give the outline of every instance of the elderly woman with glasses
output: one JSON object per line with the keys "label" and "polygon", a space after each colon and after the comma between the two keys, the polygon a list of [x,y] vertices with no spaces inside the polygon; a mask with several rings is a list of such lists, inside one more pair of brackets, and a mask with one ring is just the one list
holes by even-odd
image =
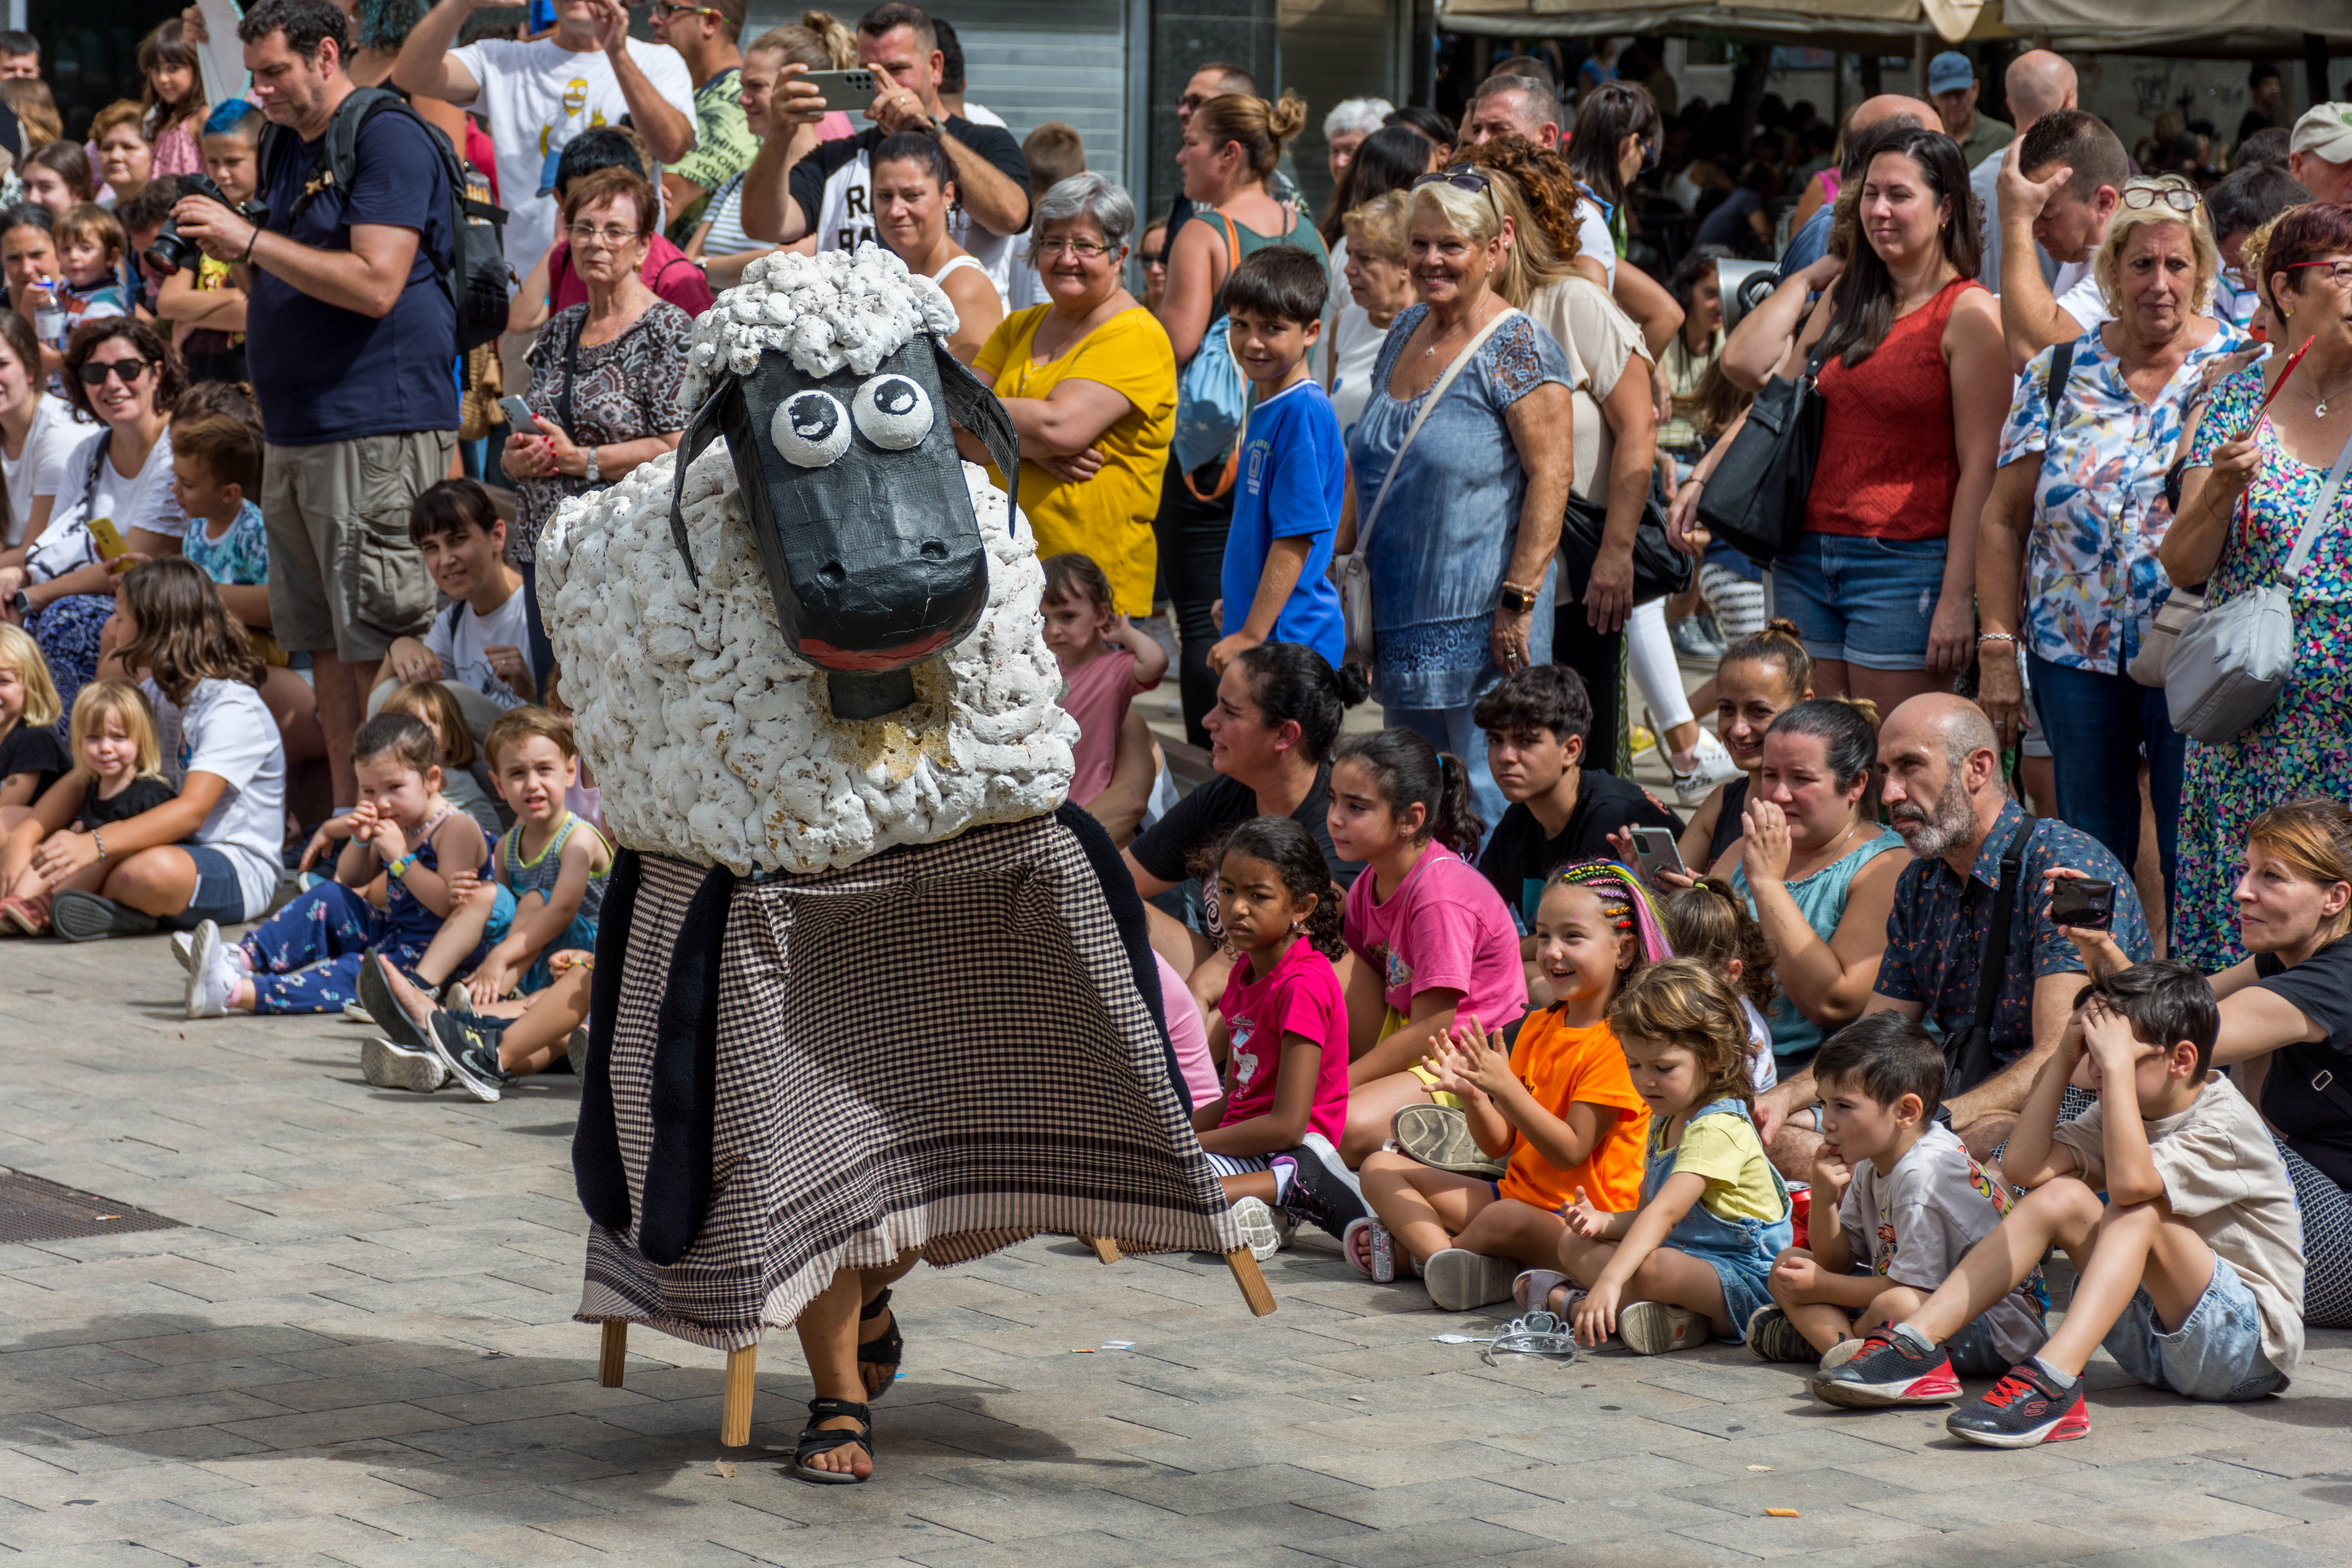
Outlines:
{"label": "elderly woman with glasses", "polygon": [[[2256,722],[2228,742],[2187,743],[2173,955],[2213,972],[2243,956],[2231,898],[2249,825],[2267,806],[2300,797],[2352,798],[2352,669],[2341,651],[2352,639],[2352,485],[2331,483],[2331,471],[2352,466],[2352,206],[2315,202],[2291,208],[2272,226],[2260,258],[2263,292],[2281,329],[2273,340],[2287,348],[2216,384],[2191,440],[2179,507],[2158,548],[2158,560],[2174,586],[2203,586],[2208,611],[2262,587],[2291,584],[2295,656],[2276,701]],[[2309,555],[2291,579],[2285,566],[2306,528],[2316,530]]]}
{"label": "elderly woman with glasses", "polygon": [[[1174,354],[1160,322],[1121,284],[1137,215],[1129,194],[1099,174],[1087,171],[1055,184],[1036,205],[1031,252],[1049,301],[1005,316],[982,346],[971,368],[998,394],[1018,433],[1022,457],[1018,500],[1033,529],[1041,556],[1074,552],[1090,556],[1108,578],[1119,614],[1149,616],[1158,552],[1153,530],[1173,427],[1177,395]],[[972,461],[989,461],[977,440],[959,429],[959,444]],[[1002,486],[1005,478],[992,466],[991,477]]]}
{"label": "elderly woman with glasses", "polygon": [[2169,176],[2129,182],[2092,265],[2111,320],[2075,341],[2043,349],[2028,363],[2002,431],[1999,469],[1982,516],[1976,563],[1982,705],[2008,741],[2019,738],[2026,697],[2018,665],[2021,655],[2054,765],[2055,815],[2096,837],[2127,868],[2137,864],[2141,826],[2138,768],[2147,763],[2164,886],[2173,885],[2186,741],[2172,729],[2162,688],[2138,684],[2127,671],[2169,589],[2156,559],[2173,519],[2164,475],[2206,365],[2244,345],[2242,333],[2209,314],[2219,268],[2218,251],[2196,192]]}
{"label": "elderly woman with glasses", "polygon": [[530,355],[532,372],[525,397],[538,428],[512,433],[501,453],[505,471],[518,481],[517,518],[509,535],[509,552],[531,576],[535,542],[563,500],[614,482],[640,465],[677,448],[688,416],[678,402],[693,323],[685,311],[655,295],[640,276],[657,208],[650,184],[632,170],[607,166],[576,180],[568,188],[562,214],[572,263],[589,298],[553,315]]}

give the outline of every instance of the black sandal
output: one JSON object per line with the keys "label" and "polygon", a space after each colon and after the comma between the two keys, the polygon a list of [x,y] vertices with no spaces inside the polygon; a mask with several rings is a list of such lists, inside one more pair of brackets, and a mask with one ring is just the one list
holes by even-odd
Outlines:
{"label": "black sandal", "polygon": [[[814,1458],[853,1444],[864,1450],[870,1463],[874,1454],[868,1405],[823,1397],[807,1403],[813,1423],[799,1435],[794,1453],[793,1474],[804,1480],[818,1484],[858,1484],[868,1479],[850,1472],[813,1468],[807,1462]],[[826,1428],[815,1424],[824,1420],[845,1415],[860,1423],[856,1430]]]}
{"label": "black sandal", "polygon": [[[877,1400],[889,1389],[903,1358],[904,1342],[893,1311],[891,1327],[885,1332],[857,1345],[856,1360],[862,1364],[888,1368],[893,1375],[868,1397]],[[860,1322],[867,1321],[890,1310],[891,1290],[887,1287],[860,1310]]]}

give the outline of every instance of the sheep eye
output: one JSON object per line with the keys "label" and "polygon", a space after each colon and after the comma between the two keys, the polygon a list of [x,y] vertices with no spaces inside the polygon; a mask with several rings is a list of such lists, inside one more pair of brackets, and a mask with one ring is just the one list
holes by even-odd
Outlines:
{"label": "sheep eye", "polygon": [[803,468],[822,468],[834,462],[849,446],[851,423],[838,400],[821,390],[804,390],[790,396],[778,408],[772,421],[771,437],[777,449],[789,462]]}
{"label": "sheep eye", "polygon": [[857,430],[877,447],[888,450],[905,450],[918,446],[929,432],[934,420],[930,400],[920,385],[903,374],[887,374],[872,377],[858,387],[853,396],[853,415]]}

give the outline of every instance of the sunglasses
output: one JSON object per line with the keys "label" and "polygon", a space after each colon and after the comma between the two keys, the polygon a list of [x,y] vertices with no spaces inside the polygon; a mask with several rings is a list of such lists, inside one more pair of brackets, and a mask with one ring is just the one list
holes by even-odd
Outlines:
{"label": "sunglasses", "polygon": [[1476,195],[1490,192],[1490,181],[1473,165],[1465,163],[1455,163],[1445,168],[1421,175],[1412,182],[1412,188],[1417,188],[1439,181]]}
{"label": "sunglasses", "polygon": [[102,386],[110,374],[118,376],[126,386],[135,384],[151,366],[152,363],[142,358],[127,358],[110,362],[87,361],[79,367],[78,374],[82,384],[92,388]]}
{"label": "sunglasses", "polygon": [[651,9],[651,16],[656,21],[665,21],[674,16],[688,14],[696,14],[718,16],[724,15],[715,8],[705,6],[672,4],[667,0],[656,0]]}

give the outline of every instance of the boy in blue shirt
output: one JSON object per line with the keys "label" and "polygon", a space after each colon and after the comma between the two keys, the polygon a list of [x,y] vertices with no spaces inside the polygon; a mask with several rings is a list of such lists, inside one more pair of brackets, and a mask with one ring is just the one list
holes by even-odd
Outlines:
{"label": "boy in blue shirt", "polygon": [[1237,454],[1234,502],[1222,573],[1222,638],[1207,655],[1211,669],[1219,674],[1239,654],[1266,642],[1295,642],[1313,648],[1336,668],[1345,657],[1344,624],[1339,594],[1328,575],[1346,477],[1345,444],[1330,399],[1308,372],[1307,354],[1319,337],[1328,286],[1325,268],[1314,256],[1293,246],[1273,246],[1252,253],[1234,269],[1223,291],[1234,357],[1252,384],[1253,405]]}

